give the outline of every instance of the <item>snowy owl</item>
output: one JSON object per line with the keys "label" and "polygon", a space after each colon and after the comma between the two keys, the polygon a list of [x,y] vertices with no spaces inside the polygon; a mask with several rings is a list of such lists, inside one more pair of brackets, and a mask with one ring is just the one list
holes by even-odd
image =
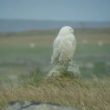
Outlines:
{"label": "snowy owl", "polygon": [[57,36],[54,41],[53,46],[53,53],[51,59],[51,63],[56,65],[58,64],[63,65],[67,65],[72,61],[73,57],[76,47],[76,39],[74,35],[74,30],[69,26],[65,26],[61,28]]}

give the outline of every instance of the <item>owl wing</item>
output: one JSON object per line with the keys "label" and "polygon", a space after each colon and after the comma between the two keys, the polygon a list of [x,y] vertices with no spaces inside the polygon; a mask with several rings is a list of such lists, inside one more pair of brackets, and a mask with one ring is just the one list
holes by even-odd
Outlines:
{"label": "owl wing", "polygon": [[53,46],[53,53],[51,59],[51,63],[54,64],[58,63],[60,54],[60,50],[62,50],[60,48],[61,40],[58,36],[54,41]]}
{"label": "owl wing", "polygon": [[64,36],[59,36],[54,40],[53,49],[53,54],[51,58],[51,63],[56,64],[56,63],[60,63],[65,64],[63,63],[68,63],[68,60],[69,62],[72,58],[74,53],[75,47],[76,49],[76,44],[75,37],[72,35],[67,35],[69,36],[66,36],[62,37]]}
{"label": "owl wing", "polygon": [[67,37],[63,38],[63,39],[61,43],[61,48],[60,52],[59,61],[63,63],[63,64],[66,63],[67,63],[72,60],[76,46],[76,41],[74,36],[72,35],[68,35]]}

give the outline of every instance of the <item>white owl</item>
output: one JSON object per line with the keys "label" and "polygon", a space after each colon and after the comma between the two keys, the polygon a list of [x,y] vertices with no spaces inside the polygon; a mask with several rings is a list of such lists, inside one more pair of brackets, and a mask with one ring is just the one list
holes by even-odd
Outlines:
{"label": "white owl", "polygon": [[51,63],[56,65],[59,64],[64,65],[68,65],[68,63],[72,61],[73,57],[76,47],[76,40],[74,34],[74,30],[69,26],[65,26],[61,28],[57,36],[54,41],[53,46],[53,53],[51,59]]}

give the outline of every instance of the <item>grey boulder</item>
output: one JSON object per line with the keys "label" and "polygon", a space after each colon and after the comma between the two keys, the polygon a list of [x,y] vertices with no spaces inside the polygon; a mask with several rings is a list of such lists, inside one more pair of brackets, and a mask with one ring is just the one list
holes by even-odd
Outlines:
{"label": "grey boulder", "polygon": [[41,103],[26,101],[21,102],[19,101],[14,101],[16,102],[11,102],[7,105],[8,106],[1,110],[79,110],[79,109],[71,107],[67,107],[56,104],[46,103]]}

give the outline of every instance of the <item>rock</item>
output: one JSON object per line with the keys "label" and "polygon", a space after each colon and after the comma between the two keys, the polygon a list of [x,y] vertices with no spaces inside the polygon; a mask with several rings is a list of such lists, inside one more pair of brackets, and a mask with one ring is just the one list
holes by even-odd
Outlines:
{"label": "rock", "polygon": [[47,74],[47,78],[53,77],[57,77],[62,75],[66,70],[65,68],[67,68],[63,65],[57,64],[58,65],[54,65],[50,72]]}
{"label": "rock", "polygon": [[52,77],[56,77],[64,75],[76,78],[79,78],[80,77],[80,73],[79,66],[75,63],[71,62],[67,65],[59,65],[61,64],[54,65],[50,72],[47,74],[47,79]]}
{"label": "rock", "polygon": [[1,110],[79,110],[79,109],[71,107],[67,107],[56,104],[46,103],[41,103],[26,101],[21,102],[19,101],[13,101],[15,102],[11,102],[7,105],[8,106]]}
{"label": "rock", "polygon": [[79,65],[78,65],[75,63],[71,62],[68,67],[67,69],[67,73],[72,77],[78,78],[79,76],[80,78],[80,72]]}

